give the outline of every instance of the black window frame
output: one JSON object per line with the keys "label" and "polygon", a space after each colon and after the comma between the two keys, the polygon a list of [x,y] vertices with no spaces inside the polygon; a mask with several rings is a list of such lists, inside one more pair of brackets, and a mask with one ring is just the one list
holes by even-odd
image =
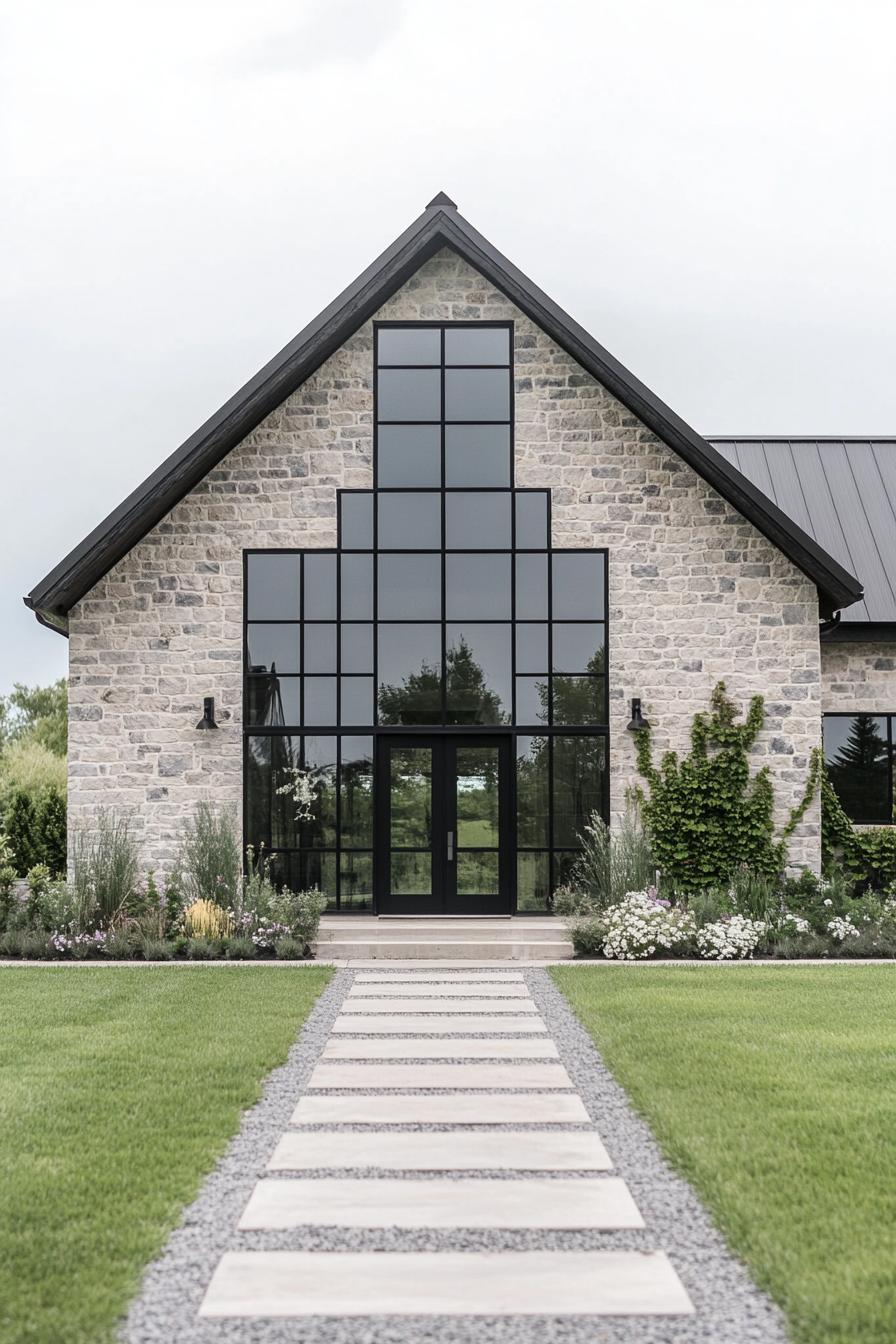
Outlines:
{"label": "black window frame", "polygon": [[[609,602],[609,556],[607,547],[552,547],[552,498],[550,488],[522,488],[515,485],[515,398],[512,321],[452,322],[374,322],[373,327],[373,487],[336,489],[337,546],[322,548],[247,548],[243,553],[243,734],[244,748],[243,793],[244,841],[248,809],[248,771],[246,763],[250,737],[282,735],[298,741],[303,762],[306,738],[335,738],[336,838],[334,847],[314,847],[314,853],[335,853],[335,910],[342,906],[342,853],[369,854],[367,849],[341,844],[342,738],[371,738],[374,793],[378,772],[378,744],[384,737],[507,736],[511,757],[509,845],[513,911],[517,906],[518,854],[548,854],[549,884],[554,892],[561,864],[579,850],[555,843],[554,757],[556,739],[597,738],[603,741],[599,804],[605,819],[609,819],[610,795],[609,671],[610,661]],[[436,554],[440,555],[441,613],[439,620],[401,621],[397,624],[439,624],[441,629],[441,722],[426,724],[379,724],[378,715],[379,554]],[[508,619],[495,621],[470,616],[469,623],[505,625],[510,633],[510,721],[476,724],[446,722],[446,645],[448,625],[464,624],[464,618],[446,618],[446,557],[473,554],[510,556],[511,607]],[[438,424],[440,440],[440,485],[379,486],[377,396],[379,331],[392,327],[440,329],[442,401],[440,421],[388,421],[388,425]],[[300,724],[253,724],[248,722],[250,676],[247,655],[248,628],[254,623],[248,611],[248,571],[252,555],[298,555],[300,610],[297,620],[258,620],[258,624],[297,624],[301,643]],[[483,326],[508,329],[509,421],[447,421],[444,415],[445,329]],[[600,625],[603,631],[603,671],[599,674],[554,672],[553,649],[553,556],[579,553],[602,557],[602,618],[558,619],[563,624]],[[336,723],[305,724],[304,695],[306,628],[316,623],[305,616],[305,556],[335,555],[336,571]],[[446,427],[455,424],[507,425],[508,431],[508,485],[446,485]],[[510,546],[497,548],[447,548],[445,532],[446,496],[473,491],[478,494],[500,493],[510,496]],[[547,625],[547,666],[544,674],[517,672],[516,631],[519,624],[531,623],[535,618],[517,615],[517,559],[519,555],[544,555],[547,573],[547,608],[540,621]],[[517,745],[519,737],[548,739],[548,845],[517,847]],[[380,493],[431,493],[440,495],[441,536],[433,547],[380,548],[377,500]],[[342,630],[349,625],[372,625],[373,641],[372,677],[374,702],[372,723],[354,724],[340,722],[343,678],[342,668]],[[602,681],[599,698],[601,722],[580,725],[554,722],[554,680],[582,675]],[[371,556],[373,590],[369,616],[342,619],[342,556]],[[343,495],[371,497],[372,547],[343,545],[342,526]],[[544,546],[517,547],[517,496],[544,495],[546,523]],[[549,722],[517,723],[517,676],[549,683]],[[376,876],[379,846],[376,830],[377,802],[373,796],[373,864],[374,886],[370,910],[376,910]],[[503,369],[505,365],[453,365],[449,368]],[[434,365],[392,364],[382,367],[417,369]]]}

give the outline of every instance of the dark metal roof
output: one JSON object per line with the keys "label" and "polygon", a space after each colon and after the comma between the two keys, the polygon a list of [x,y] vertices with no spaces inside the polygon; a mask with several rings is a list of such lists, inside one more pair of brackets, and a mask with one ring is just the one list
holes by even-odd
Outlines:
{"label": "dark metal roof", "polygon": [[896,622],[896,438],[713,437],[710,442],[735,466],[847,569],[861,576],[865,590],[864,599],[844,611],[843,624],[863,623],[882,624]]}
{"label": "dark metal roof", "polygon": [[45,623],[64,630],[68,610],[271,411],[291,394],[428,259],[445,246],[455,251],[523,311],[679,455],[818,585],[822,615],[855,602],[862,595],[861,583],[755,485],[658,398],[482,236],[458,212],[451,199],[440,193],[416,220],[357,279],[198,430],[23,599]]}

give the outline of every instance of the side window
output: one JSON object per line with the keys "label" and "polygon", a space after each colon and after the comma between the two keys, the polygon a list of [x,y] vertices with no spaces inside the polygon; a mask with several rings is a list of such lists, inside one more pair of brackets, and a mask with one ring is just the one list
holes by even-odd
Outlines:
{"label": "side window", "polygon": [[896,716],[861,714],[829,714],[824,716],[824,750],[829,776],[840,803],[851,820],[857,823],[888,824],[894,822],[893,759],[893,732]]}

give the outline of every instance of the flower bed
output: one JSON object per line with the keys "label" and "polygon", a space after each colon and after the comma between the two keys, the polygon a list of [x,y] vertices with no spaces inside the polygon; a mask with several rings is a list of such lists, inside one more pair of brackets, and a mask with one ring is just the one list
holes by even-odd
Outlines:
{"label": "flower bed", "polygon": [[0,868],[0,956],[52,960],[139,959],[150,961],[203,960],[301,959],[310,956],[326,901],[320,890],[292,891],[273,882],[268,861],[248,851],[244,870],[232,819],[200,804],[195,819],[186,827],[177,864],[159,885],[153,872],[141,878],[137,847],[126,819],[100,813],[93,835],[76,837],[72,875],[67,879],[54,879],[44,865],[33,867],[24,883],[16,882],[13,870]]}

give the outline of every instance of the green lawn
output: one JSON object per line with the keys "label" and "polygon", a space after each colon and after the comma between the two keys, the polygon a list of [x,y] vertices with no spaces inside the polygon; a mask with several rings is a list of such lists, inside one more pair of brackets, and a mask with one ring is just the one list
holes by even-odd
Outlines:
{"label": "green lawn", "polygon": [[859,966],[808,968],[553,968],[552,974],[675,1166],[695,1185],[734,1249],[787,1314],[793,1338],[801,1344],[892,1344],[896,1337],[896,968]]}
{"label": "green lawn", "polygon": [[159,1249],[238,1125],[239,1113],[257,1099],[264,1075],[284,1060],[300,1026],[332,973],[326,968],[82,968],[0,969],[0,1338],[7,1344],[96,1344],[111,1337],[115,1323],[138,1286],[141,1270]]}

